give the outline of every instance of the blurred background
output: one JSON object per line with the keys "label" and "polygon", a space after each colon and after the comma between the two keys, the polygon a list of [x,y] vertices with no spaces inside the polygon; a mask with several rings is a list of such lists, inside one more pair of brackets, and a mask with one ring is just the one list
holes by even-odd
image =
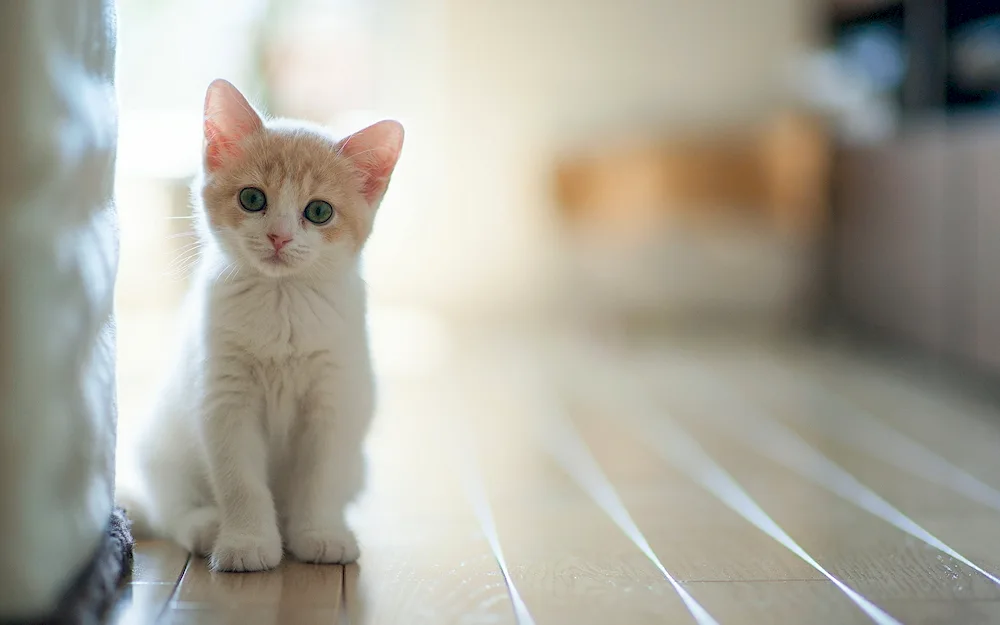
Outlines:
{"label": "blurred background", "polygon": [[408,130],[404,152],[363,262],[373,304],[373,332],[379,371],[418,371],[449,350],[446,328],[459,324],[527,325],[571,320],[631,332],[843,332],[871,341],[888,341],[978,375],[1000,374],[1000,178],[994,172],[1000,159],[1000,2],[900,0],[389,0],[120,0],[118,85],[121,108],[118,202],[122,225],[122,257],[118,293],[122,433],[148,400],[168,356],[173,316],[196,255],[190,234],[189,184],[201,157],[200,115],[205,86],[215,77],[228,77],[271,115],[316,119],[345,135],[383,117],[398,118]]}
{"label": "blurred background", "polygon": [[[200,162],[202,101],[210,80],[225,76],[271,115],[313,119],[345,136],[380,118],[397,118],[407,127],[404,150],[364,257],[381,406],[371,438],[371,480],[356,525],[365,551],[360,567],[345,567],[345,603],[368,603],[369,622],[514,622],[518,587],[538,622],[692,622],[662,574],[669,571],[724,623],[869,623],[864,599],[818,579],[832,574],[908,623],[1000,622],[996,512],[1000,509],[1000,413],[987,397],[1000,387],[1000,25],[999,0],[121,0],[117,82],[122,112],[117,180],[122,249],[118,287],[120,464],[128,463],[131,432],[149,403],[170,356],[174,317],[198,253],[190,231],[190,182]],[[192,585],[236,590],[241,582],[196,577]],[[764,510],[817,559],[775,534]],[[501,538],[511,567],[501,581]]]}

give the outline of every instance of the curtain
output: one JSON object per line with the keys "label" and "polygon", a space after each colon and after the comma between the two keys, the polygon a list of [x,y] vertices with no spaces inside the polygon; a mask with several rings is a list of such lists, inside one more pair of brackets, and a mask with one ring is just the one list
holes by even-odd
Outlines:
{"label": "curtain", "polygon": [[0,620],[38,616],[50,611],[79,571],[90,561],[108,524],[113,502],[115,426],[115,353],[112,308],[118,250],[112,194],[117,135],[117,109],[114,86],[115,14],[112,0],[6,0],[0,3],[0,83],[5,97],[0,98]]}

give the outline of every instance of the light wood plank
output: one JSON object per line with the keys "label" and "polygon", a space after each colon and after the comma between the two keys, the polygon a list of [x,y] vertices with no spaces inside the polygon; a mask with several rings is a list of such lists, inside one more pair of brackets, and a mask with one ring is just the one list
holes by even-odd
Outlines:
{"label": "light wood plank", "polygon": [[[724,401],[706,415],[707,406],[690,416],[697,422],[708,416],[725,428],[725,421],[739,419],[748,411],[752,418],[766,418],[783,424],[816,450],[849,470],[852,474],[892,503],[917,518],[931,518],[937,515],[975,515],[996,513],[996,509],[989,507],[940,484],[926,480],[891,464],[878,454],[849,444],[836,435],[843,435],[842,430],[852,428],[857,421],[871,420],[888,427],[900,437],[921,444],[907,433],[886,422],[884,413],[869,413],[846,397],[841,396],[827,388],[827,380],[821,371],[808,371],[808,366],[797,366],[797,361],[783,365],[796,371],[784,379],[761,375],[750,368],[743,368],[718,375],[714,381],[722,392],[731,395],[730,409],[726,409]],[[668,391],[662,394],[665,398],[689,396],[680,383],[667,382]],[[903,414],[899,421],[908,421]],[[685,416],[683,408],[678,414]]]}
{"label": "light wood plank", "polygon": [[[720,622],[729,625],[781,625],[804,623],[847,625],[868,625],[872,621],[846,599],[832,583],[820,581],[798,582],[779,582],[693,583],[686,586],[704,605],[718,615]],[[889,600],[881,602],[881,606],[894,617],[909,625],[978,624],[994,623],[1000,621],[1000,602],[990,601]]]}
{"label": "light wood plank", "polygon": [[887,423],[933,449],[954,463],[984,479],[1000,474],[1000,456],[995,451],[1000,445],[1000,408],[971,397],[928,372],[920,373],[892,367],[857,356],[848,356],[841,352],[829,353],[804,350],[804,355],[788,358],[785,367],[808,367],[829,388],[838,392]]}
{"label": "light wood plank", "polygon": [[[978,573],[863,510],[745,448],[688,422],[707,451],[735,476],[746,490],[799,544],[828,570],[867,598],[877,603],[890,599],[1000,599],[1000,588]],[[978,562],[982,566],[992,567],[992,562]]]}
{"label": "light wood plank", "polygon": [[954,601],[918,600],[916,601],[888,601],[884,604],[888,610],[902,621],[908,625],[990,624],[1000,622],[1000,602],[992,601]]}
{"label": "light wood plank", "polygon": [[206,559],[193,559],[182,579],[174,600],[174,608],[223,610],[252,606],[303,609],[319,609],[340,610],[343,582],[343,567],[339,565],[323,565],[307,564],[286,560],[274,571],[255,573],[217,573],[209,570]]}
{"label": "light wood plank", "polygon": [[802,624],[870,625],[873,621],[844,596],[843,592],[828,580],[809,581],[796,581],[709,583],[691,583],[685,585],[688,590],[716,615],[719,621],[727,625],[779,625]]}
{"label": "light wood plank", "polygon": [[189,558],[189,554],[182,548],[169,541],[163,540],[140,541],[135,545],[133,567],[131,581],[135,583],[175,583],[179,581]]}
{"label": "light wood plank", "polygon": [[107,618],[107,622],[113,625],[146,625],[156,622],[157,618],[165,611],[175,588],[175,584],[169,583],[133,583],[126,586],[118,597],[114,608]]}
{"label": "light wood plank", "polygon": [[[468,369],[458,385],[465,390],[465,424],[476,432],[476,453],[483,469],[484,481],[493,501],[498,533],[511,568],[512,577],[534,619],[541,623],[632,623],[693,622],[690,614],[668,580],[567,472],[544,448],[546,405],[534,405],[535,398],[522,392],[516,376],[497,368],[480,367],[478,371]],[[496,357],[484,361],[503,362]]]}
{"label": "light wood plank", "polygon": [[[623,430],[611,416],[604,418],[578,411],[577,423],[593,452],[619,489],[623,500],[655,551],[679,580],[687,582],[727,581],[820,580],[825,579],[820,573],[739,516],[685,476],[678,473],[640,441]],[[642,463],[644,476],[637,475],[630,468]]]}
{"label": "light wood plank", "polygon": [[354,520],[363,551],[359,563],[348,570],[346,606],[352,625],[364,623],[515,623],[515,618],[507,588],[496,559],[468,500],[458,474],[457,458],[445,430],[441,429],[440,413],[448,407],[437,390],[428,390],[425,384],[389,384],[384,387],[381,410],[372,433],[370,444],[372,467],[368,490],[359,504]]}
{"label": "light wood plank", "polygon": [[131,582],[127,584],[116,600],[116,604],[107,617],[106,622],[116,625],[136,625],[152,623],[165,611],[178,585],[190,558],[187,552],[173,543],[165,540],[138,541],[135,546]]}
{"label": "light wood plank", "polygon": [[159,622],[159,625],[312,625],[335,625],[339,623],[340,614],[339,610],[313,610],[291,606],[263,606],[228,608],[209,608],[182,606],[184,607],[171,607]]}

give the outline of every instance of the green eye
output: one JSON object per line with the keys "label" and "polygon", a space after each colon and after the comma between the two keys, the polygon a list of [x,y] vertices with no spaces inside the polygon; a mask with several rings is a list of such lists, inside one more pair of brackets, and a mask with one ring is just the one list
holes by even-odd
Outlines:
{"label": "green eye", "polygon": [[313,200],[308,203],[302,215],[309,221],[315,224],[320,225],[324,224],[332,218],[334,211],[332,206],[327,202],[320,200]]}
{"label": "green eye", "polygon": [[252,187],[248,187],[241,190],[239,194],[239,201],[244,210],[251,212],[258,212],[266,208],[267,201],[264,192],[259,189]]}

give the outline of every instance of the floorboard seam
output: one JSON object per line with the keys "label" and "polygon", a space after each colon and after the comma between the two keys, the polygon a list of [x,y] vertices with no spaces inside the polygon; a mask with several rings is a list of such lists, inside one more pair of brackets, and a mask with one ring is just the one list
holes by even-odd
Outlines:
{"label": "floorboard seam", "polygon": [[190,566],[191,566],[192,557],[189,553],[188,556],[183,567],[174,584],[170,594],[157,616],[154,622],[160,623],[175,601],[180,585]]}

